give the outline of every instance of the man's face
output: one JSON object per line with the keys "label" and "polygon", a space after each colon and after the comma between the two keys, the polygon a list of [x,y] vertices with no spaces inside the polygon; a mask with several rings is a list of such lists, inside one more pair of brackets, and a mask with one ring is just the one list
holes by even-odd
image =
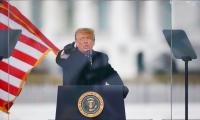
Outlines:
{"label": "man's face", "polygon": [[77,32],[76,39],[76,44],[78,48],[81,52],[85,52],[91,50],[92,50],[93,46],[94,46],[94,42],[92,34],[85,32],[79,32],[78,34]]}

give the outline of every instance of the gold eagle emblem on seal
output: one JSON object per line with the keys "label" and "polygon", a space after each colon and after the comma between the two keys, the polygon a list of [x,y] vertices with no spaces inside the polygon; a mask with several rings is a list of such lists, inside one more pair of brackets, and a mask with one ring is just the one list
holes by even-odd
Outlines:
{"label": "gold eagle emblem on seal", "polygon": [[78,103],[78,108],[80,112],[83,116],[91,118],[96,117],[102,113],[104,107],[104,103],[103,99],[100,94],[96,93],[98,92],[88,91],[90,92],[86,92],[82,94],[79,98]]}

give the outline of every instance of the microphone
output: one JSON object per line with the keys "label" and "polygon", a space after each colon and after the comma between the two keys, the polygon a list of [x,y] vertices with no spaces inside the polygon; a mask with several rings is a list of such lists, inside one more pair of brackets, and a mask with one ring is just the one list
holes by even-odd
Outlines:
{"label": "microphone", "polygon": [[90,62],[91,67],[92,65],[92,50],[88,50],[90,51],[85,52],[85,56],[88,57],[88,58]]}
{"label": "microphone", "polygon": [[89,53],[89,58],[91,66],[92,66],[92,50],[90,50]]}

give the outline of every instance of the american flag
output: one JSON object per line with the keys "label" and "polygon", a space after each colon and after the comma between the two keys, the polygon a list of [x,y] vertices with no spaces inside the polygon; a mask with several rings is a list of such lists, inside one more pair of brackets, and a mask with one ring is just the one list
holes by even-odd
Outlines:
{"label": "american flag", "polygon": [[60,50],[55,46],[25,17],[15,6],[11,5],[8,1],[4,0],[0,3],[0,28],[1,30],[10,29],[18,29],[22,30],[22,32],[19,37],[18,41],[11,55],[12,56],[7,59],[3,59],[0,63],[0,110],[5,111],[3,112],[8,112],[11,107],[16,99],[16,98],[20,93],[28,75],[32,69],[33,68],[39,63],[50,50],[53,50],[55,54],[56,53]]}

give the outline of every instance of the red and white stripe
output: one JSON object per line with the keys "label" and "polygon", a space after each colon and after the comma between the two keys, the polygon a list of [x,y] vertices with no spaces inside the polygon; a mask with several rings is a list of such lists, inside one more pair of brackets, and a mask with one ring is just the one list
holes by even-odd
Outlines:
{"label": "red and white stripe", "polygon": [[30,21],[26,18],[13,6],[9,7],[11,12],[14,12],[8,16],[8,8],[6,5],[10,4],[3,0],[3,1],[2,5],[4,5],[4,7],[0,7],[0,29],[18,29],[22,30],[22,32],[16,45],[12,53],[11,57],[8,58],[10,59],[3,59],[0,63],[0,109],[5,111],[9,110],[12,104],[21,91],[23,85],[25,81],[25,79],[27,75],[31,70],[47,52],[50,49],[58,50]]}
{"label": "red and white stripe", "polygon": [[28,31],[28,30],[18,23],[13,20],[9,18],[5,15],[4,14],[0,14],[1,23],[5,25],[6,26],[8,26],[13,29],[18,29],[22,30],[22,34],[24,34],[28,37],[35,40],[39,43],[42,44],[42,45],[47,47],[47,45],[34,35]]}

